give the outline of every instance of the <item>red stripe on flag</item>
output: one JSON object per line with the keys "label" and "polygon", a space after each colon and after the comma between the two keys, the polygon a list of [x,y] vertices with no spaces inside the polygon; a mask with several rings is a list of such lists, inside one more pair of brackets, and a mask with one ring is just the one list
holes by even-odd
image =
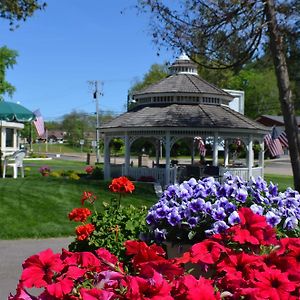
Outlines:
{"label": "red stripe on flag", "polygon": [[36,117],[35,121],[34,119],[34,124],[36,128],[37,132],[40,138],[45,132],[44,123],[44,122],[43,118],[39,110],[35,110],[37,111],[34,111],[34,113]]}
{"label": "red stripe on flag", "polygon": [[278,138],[280,142],[282,145],[282,146],[287,147],[289,146],[288,143],[287,137],[285,131],[283,131]]}
{"label": "red stripe on flag", "polygon": [[278,138],[273,140],[270,134],[269,134],[264,137],[264,140],[268,149],[269,150],[271,155],[275,157],[276,156],[283,155],[284,153],[280,142]]}

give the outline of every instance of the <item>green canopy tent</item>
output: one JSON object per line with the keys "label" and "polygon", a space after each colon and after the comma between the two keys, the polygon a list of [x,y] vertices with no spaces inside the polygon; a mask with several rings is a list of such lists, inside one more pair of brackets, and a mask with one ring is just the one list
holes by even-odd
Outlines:
{"label": "green canopy tent", "polygon": [[[33,121],[36,117],[34,113],[23,106],[14,102],[0,101],[0,121],[13,122],[21,123]],[[0,176],[2,172],[1,160],[2,154],[1,148],[0,151]],[[0,146],[2,142],[1,139],[1,134],[0,136]]]}
{"label": "green canopy tent", "polygon": [[35,114],[23,106],[14,102],[0,101],[0,120],[8,121],[10,122],[14,121],[19,122],[30,122],[35,119]]}

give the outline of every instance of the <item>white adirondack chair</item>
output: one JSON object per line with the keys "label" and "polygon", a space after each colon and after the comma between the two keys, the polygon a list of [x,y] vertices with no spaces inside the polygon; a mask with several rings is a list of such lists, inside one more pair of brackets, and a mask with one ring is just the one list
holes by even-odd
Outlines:
{"label": "white adirondack chair", "polygon": [[5,178],[6,172],[7,167],[12,167],[13,169],[13,178],[17,178],[18,173],[18,169],[20,169],[21,173],[21,176],[24,177],[24,171],[23,160],[26,154],[26,150],[18,150],[11,155],[4,158],[3,171],[3,178]]}

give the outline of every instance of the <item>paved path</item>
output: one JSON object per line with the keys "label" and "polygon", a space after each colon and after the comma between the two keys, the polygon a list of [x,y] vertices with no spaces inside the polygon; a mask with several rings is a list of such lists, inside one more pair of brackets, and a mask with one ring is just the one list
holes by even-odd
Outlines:
{"label": "paved path", "polygon": [[0,300],[6,300],[10,292],[15,294],[15,289],[22,271],[22,262],[30,256],[48,248],[52,249],[54,253],[60,253],[62,248],[67,248],[68,244],[74,239],[72,238],[57,238],[55,239],[42,239],[36,240],[32,239],[10,240],[0,240]]}

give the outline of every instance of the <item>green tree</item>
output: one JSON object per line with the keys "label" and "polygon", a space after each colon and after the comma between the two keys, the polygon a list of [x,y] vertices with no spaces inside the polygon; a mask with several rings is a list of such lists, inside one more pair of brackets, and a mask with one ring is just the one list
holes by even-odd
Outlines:
{"label": "green tree", "polygon": [[217,1],[195,0],[170,1],[156,0],[137,0],[137,6],[142,11],[149,11],[151,18],[151,26],[154,41],[159,45],[183,50],[199,64],[211,68],[232,68],[239,71],[247,61],[262,51],[268,45],[275,71],[280,103],[288,140],[295,187],[300,192],[300,142],[290,79],[288,72],[287,60],[288,54],[284,46],[284,42],[288,34],[295,39],[299,38],[300,4],[298,0],[283,1],[279,0],[223,0]]}
{"label": "green tree", "polygon": [[12,96],[15,90],[15,87],[8,82],[6,80],[6,73],[7,69],[12,68],[16,63],[16,58],[18,54],[15,50],[11,50],[5,46],[4,47],[0,47],[0,100],[3,100],[3,97],[6,93],[10,96]]}
{"label": "green tree", "polygon": [[142,80],[138,80],[134,83],[130,89],[130,93],[137,91],[139,91],[165,78],[168,74],[168,66],[165,64],[153,64],[150,68],[150,70],[144,75]]}
{"label": "green tree", "polygon": [[13,29],[15,25],[21,21],[26,21],[27,18],[32,16],[36,10],[41,10],[45,8],[46,7],[46,3],[42,1],[36,0],[1,0],[0,3],[0,17],[9,21],[10,28]]}

